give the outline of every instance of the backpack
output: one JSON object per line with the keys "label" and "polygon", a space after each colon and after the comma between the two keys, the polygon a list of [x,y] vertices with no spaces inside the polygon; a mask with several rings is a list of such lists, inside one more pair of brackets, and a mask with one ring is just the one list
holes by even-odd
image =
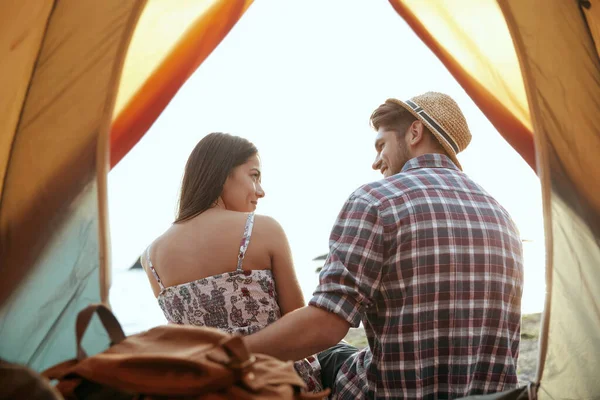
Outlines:
{"label": "backpack", "polygon": [[[314,394],[305,392],[306,386],[295,370],[292,362],[284,362],[270,356],[249,353],[241,336],[230,335],[212,328],[178,325],[160,326],[141,333],[126,337],[118,321],[107,307],[101,304],[92,304],[78,314],[76,325],[77,358],[55,365],[42,373],[46,378],[58,381],[56,388],[66,399],[143,399],[147,400],[172,399],[293,399],[297,400],[320,399],[327,396],[329,391]],[[111,339],[111,346],[104,351],[89,358],[80,344],[92,317],[96,312]]]}

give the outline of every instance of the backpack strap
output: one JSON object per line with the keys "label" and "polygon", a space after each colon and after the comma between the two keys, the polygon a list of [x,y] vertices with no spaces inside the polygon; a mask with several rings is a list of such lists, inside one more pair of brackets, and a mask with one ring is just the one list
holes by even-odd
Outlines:
{"label": "backpack strap", "polygon": [[148,268],[149,267],[159,286],[161,291],[165,289],[165,288],[161,280],[154,267],[150,258],[150,247],[152,246],[149,246],[146,251],[146,256],[148,264]]}
{"label": "backpack strap", "polygon": [[246,221],[244,232],[240,245],[240,248],[238,256],[237,271],[242,271],[243,260],[251,238],[254,221],[254,213],[250,213]]}
{"label": "backpack strap", "polygon": [[77,359],[80,361],[88,357],[81,344],[83,337],[94,314],[98,314],[100,321],[106,330],[110,339],[111,346],[114,344],[121,343],[125,338],[125,334],[121,325],[110,309],[100,302],[95,304],[91,304],[79,312],[75,326],[75,336],[77,340]]}

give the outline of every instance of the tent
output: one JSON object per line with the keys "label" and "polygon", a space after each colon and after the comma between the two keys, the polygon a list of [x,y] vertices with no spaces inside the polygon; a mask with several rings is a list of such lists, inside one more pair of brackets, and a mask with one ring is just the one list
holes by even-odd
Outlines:
{"label": "tent", "polygon": [[[219,43],[251,4],[250,0],[103,0],[4,0],[0,5],[0,288],[0,358],[40,370],[74,355],[74,320],[78,311],[90,302],[108,301],[110,278],[106,190],[106,175],[145,133],[184,82]],[[594,183],[600,181],[600,168],[596,168],[594,155],[600,150],[600,3],[596,1],[472,0],[445,2],[415,0],[389,0],[394,9],[444,64],[506,140],[537,171],[542,185],[547,254],[545,311],[542,320],[538,374],[526,394],[529,398],[564,399],[600,398],[600,382],[596,377],[600,346],[600,197]],[[108,344],[98,323],[86,336],[86,348],[100,350]]]}

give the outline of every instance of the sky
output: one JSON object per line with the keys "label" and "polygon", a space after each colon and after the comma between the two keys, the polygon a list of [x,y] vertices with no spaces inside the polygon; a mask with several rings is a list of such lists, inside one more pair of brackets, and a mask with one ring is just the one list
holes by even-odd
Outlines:
{"label": "sky", "polygon": [[174,218],[178,193],[186,160],[196,143],[209,132],[220,131],[242,136],[257,144],[262,161],[263,185],[267,196],[259,202],[257,212],[276,218],[286,231],[292,249],[296,270],[305,296],[308,300],[318,281],[313,258],[327,252],[330,230],[344,201],[360,185],[382,177],[370,168],[375,155],[373,144],[375,134],[369,126],[370,113],[388,98],[406,99],[427,91],[439,91],[451,95],[463,110],[473,136],[471,144],[459,157],[465,172],[495,197],[513,216],[525,241],[525,285],[523,312],[538,312],[543,308],[544,245],[540,183],[534,172],[504,140],[445,68],[396,13],[387,0],[307,0],[301,1],[257,0],[223,41],[185,84],[145,136],[109,174],[109,203],[114,279],[119,279],[118,272],[130,267],[149,244],[170,226]]}

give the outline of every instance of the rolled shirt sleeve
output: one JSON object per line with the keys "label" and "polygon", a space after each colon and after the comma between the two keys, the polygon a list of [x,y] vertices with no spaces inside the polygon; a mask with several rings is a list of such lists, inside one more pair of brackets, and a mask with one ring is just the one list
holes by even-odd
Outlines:
{"label": "rolled shirt sleeve", "polygon": [[335,223],[330,236],[328,257],[320,274],[320,282],[309,304],[336,314],[346,320],[354,327],[358,327],[361,320],[361,312],[373,306],[378,295],[384,261],[384,230],[378,207],[368,200],[354,193],[345,203]]}

